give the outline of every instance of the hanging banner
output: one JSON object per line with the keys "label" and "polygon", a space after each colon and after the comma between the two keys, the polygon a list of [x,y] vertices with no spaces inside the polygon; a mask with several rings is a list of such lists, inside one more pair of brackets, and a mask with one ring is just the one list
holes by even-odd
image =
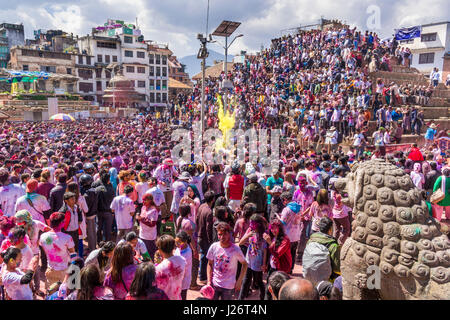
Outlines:
{"label": "hanging banner", "polygon": [[395,36],[396,40],[400,41],[401,40],[407,40],[420,37],[421,35],[421,26],[414,26],[414,27],[398,29],[395,29]]}

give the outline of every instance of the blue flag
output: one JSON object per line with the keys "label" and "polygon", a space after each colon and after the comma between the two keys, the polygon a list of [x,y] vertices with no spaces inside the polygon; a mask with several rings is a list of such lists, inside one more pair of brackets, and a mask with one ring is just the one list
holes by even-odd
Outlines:
{"label": "blue flag", "polygon": [[396,40],[406,40],[416,38],[421,36],[421,26],[414,26],[414,27],[398,29],[395,29],[395,36]]}

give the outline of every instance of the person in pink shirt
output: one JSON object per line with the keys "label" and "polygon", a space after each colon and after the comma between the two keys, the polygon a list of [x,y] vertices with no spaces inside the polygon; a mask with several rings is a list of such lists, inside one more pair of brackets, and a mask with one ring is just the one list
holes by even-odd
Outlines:
{"label": "person in pink shirt", "polygon": [[114,298],[116,300],[124,300],[129,292],[131,284],[133,280],[137,267],[134,263],[134,250],[130,243],[124,242],[125,243],[118,244],[114,251],[112,260],[111,265],[111,269],[107,273],[103,285],[110,288],[113,292]]}
{"label": "person in pink shirt", "polygon": [[174,255],[173,252],[175,248],[175,239],[169,235],[162,235],[157,242],[157,246],[159,254],[164,260],[156,266],[156,281],[157,287],[165,292],[170,300],[182,300],[181,293],[186,265],[186,261],[184,257],[178,255]]}
{"label": "person in pink shirt", "polygon": [[333,237],[338,240],[338,244],[342,245],[350,234],[351,228],[349,219],[348,214],[349,208],[342,203],[342,196],[337,192],[333,190],[332,195],[334,203],[332,211],[334,224],[335,225]]}
{"label": "person in pink shirt", "polygon": [[332,209],[329,204],[328,193],[327,189],[321,189],[317,195],[316,201],[313,202],[307,215],[312,218],[312,226],[311,228],[313,232],[319,232],[319,223],[320,219],[324,216],[328,216],[329,218],[333,217]]}
{"label": "person in pink shirt", "polygon": [[[297,248],[297,252],[296,257],[299,263],[302,258],[304,249],[308,240],[310,235],[311,225],[311,217],[306,214],[310,207],[314,201],[314,194],[311,187],[308,185],[307,180],[305,176],[301,174],[298,177],[298,183],[299,189],[295,192],[293,197],[293,201],[297,203],[301,206],[301,217],[302,215],[301,230],[300,240]],[[295,264],[296,260],[291,263]]]}

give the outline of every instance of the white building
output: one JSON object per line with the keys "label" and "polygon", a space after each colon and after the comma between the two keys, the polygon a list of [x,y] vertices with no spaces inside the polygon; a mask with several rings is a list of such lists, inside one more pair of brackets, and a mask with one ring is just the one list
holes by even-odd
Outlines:
{"label": "white building", "polygon": [[74,54],[75,62],[75,68],[76,74],[79,78],[77,91],[85,100],[92,101],[96,101],[95,81],[95,68],[94,64],[95,62],[94,56],[78,54]]}
{"label": "white building", "polygon": [[411,67],[416,68],[421,72],[428,76],[435,66],[441,71],[442,79],[445,79],[450,70],[450,21],[446,22],[442,22],[422,25],[421,37],[408,40],[404,40],[400,41],[399,46],[403,47],[407,47],[411,50],[412,56]]}
{"label": "white building", "polygon": [[159,45],[148,40],[148,47],[149,79],[149,103],[151,108],[160,109],[167,107],[168,103],[168,97],[169,89],[168,84],[169,80],[168,59],[169,56],[172,52],[163,45]]}
{"label": "white building", "polygon": [[79,51],[93,57],[93,59],[95,70],[95,84],[94,88],[95,94],[95,101],[102,104],[103,100],[102,99],[104,91],[107,87],[112,76],[111,71],[106,68],[109,64],[115,63],[120,64],[122,60],[121,51],[121,44],[119,39],[115,37],[111,37],[99,36],[94,34],[79,38],[78,43]]}
{"label": "white building", "polygon": [[112,75],[110,71],[112,66],[116,65],[122,68],[124,76],[132,81],[137,92],[146,96],[147,102],[142,106],[147,107],[150,95],[149,70],[149,60],[147,50],[147,43],[143,42],[143,37],[140,30],[135,26],[130,24],[126,24],[122,21],[114,20],[108,20],[104,27],[99,27],[94,30],[92,35],[88,35],[79,39],[78,44],[80,51],[94,57],[96,70],[96,101],[102,104],[102,98],[104,91],[107,87]]}

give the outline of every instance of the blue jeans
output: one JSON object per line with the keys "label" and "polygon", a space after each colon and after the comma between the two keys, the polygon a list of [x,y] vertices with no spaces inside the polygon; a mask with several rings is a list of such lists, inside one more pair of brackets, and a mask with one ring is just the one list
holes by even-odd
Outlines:
{"label": "blue jeans", "polygon": [[215,291],[214,295],[213,300],[219,300],[220,297],[221,299],[222,300],[232,300],[232,293],[233,289],[227,289],[216,286],[213,286],[213,287]]}
{"label": "blue jeans", "polygon": [[209,247],[209,245],[208,244],[199,242],[200,254],[199,274],[199,280],[202,281],[206,281],[207,279],[207,267],[208,263],[207,254]]}

